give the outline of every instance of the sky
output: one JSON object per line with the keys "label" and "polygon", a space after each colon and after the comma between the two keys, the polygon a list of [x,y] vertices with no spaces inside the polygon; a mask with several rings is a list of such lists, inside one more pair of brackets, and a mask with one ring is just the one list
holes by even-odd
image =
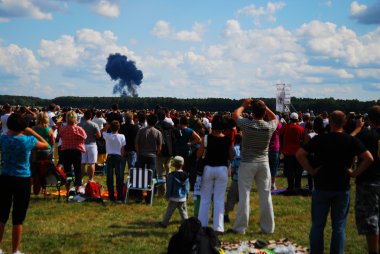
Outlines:
{"label": "sky", "polygon": [[248,97],[275,98],[275,84],[291,84],[291,96],[306,98],[316,98],[357,99],[363,101],[380,99],[380,0],[282,0],[277,1],[243,0],[194,0],[190,1],[166,0],[0,0],[0,94],[31,96],[48,99],[61,96],[100,97],[121,96],[112,92],[118,80],[112,79],[105,69],[109,55],[119,53],[144,74],[140,84],[136,86],[136,93],[141,97],[212,98],[223,98],[240,99]]}

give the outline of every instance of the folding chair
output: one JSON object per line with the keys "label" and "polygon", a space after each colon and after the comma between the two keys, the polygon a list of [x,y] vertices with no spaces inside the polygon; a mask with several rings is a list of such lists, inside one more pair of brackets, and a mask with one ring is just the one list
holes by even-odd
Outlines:
{"label": "folding chair", "polygon": [[129,171],[129,175],[127,183],[127,189],[125,199],[125,203],[129,202],[128,201],[129,191],[132,190],[138,190],[151,192],[150,199],[150,205],[152,205],[153,201],[155,183],[153,175],[153,170],[149,169],[135,168],[131,168]]}

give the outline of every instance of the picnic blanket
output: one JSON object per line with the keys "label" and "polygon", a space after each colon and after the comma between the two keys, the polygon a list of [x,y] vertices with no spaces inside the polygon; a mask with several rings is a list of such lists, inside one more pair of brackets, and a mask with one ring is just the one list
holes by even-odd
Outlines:
{"label": "picnic blanket", "polygon": [[254,240],[235,242],[232,243],[228,242],[222,242],[221,246],[225,253],[228,254],[253,253],[262,254],[274,254],[278,253],[285,254],[309,254],[309,249],[305,247],[299,245],[290,241],[286,238],[282,238],[284,239],[267,241],[261,240]]}

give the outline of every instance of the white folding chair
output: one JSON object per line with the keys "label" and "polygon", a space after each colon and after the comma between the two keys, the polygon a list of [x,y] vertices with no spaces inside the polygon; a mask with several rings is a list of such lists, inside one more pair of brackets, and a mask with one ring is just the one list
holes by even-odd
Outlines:
{"label": "white folding chair", "polygon": [[150,197],[150,205],[152,205],[153,201],[154,191],[154,187],[155,183],[153,175],[153,170],[149,169],[137,168],[131,168],[129,171],[129,175],[127,183],[127,189],[125,199],[125,203],[129,202],[128,201],[129,193],[130,190],[138,190],[150,192],[151,196]]}

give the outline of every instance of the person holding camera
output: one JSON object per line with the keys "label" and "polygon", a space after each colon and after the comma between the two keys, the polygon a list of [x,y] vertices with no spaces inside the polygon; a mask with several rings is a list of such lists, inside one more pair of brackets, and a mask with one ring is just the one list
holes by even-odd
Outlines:
{"label": "person holding camera", "polygon": [[[236,217],[233,227],[233,232],[241,234],[245,234],[246,230],[248,226],[250,209],[250,192],[253,180],[255,180],[259,196],[260,216],[260,224],[261,230],[265,233],[273,233],[275,228],[273,207],[271,193],[271,177],[268,158],[268,149],[270,140],[274,131],[276,130],[278,121],[275,114],[268,108],[262,100],[255,100],[249,98],[244,100],[243,104],[235,110],[232,116],[236,121],[238,126],[242,131],[243,140],[242,141],[241,162],[238,177],[239,200]],[[246,108],[251,108],[253,115],[252,120],[240,116]],[[263,121],[266,114],[269,121]]]}

